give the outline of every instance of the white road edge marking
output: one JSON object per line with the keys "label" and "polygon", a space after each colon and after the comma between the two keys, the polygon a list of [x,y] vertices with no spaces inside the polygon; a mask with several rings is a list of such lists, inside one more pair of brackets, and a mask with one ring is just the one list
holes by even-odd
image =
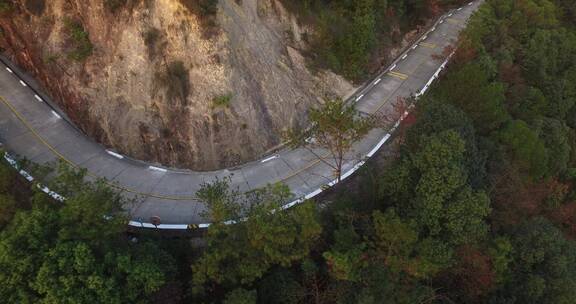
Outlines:
{"label": "white road edge marking", "polygon": [[462,9],[463,8],[458,8],[457,11],[461,11]]}
{"label": "white road edge marking", "polygon": [[27,181],[32,182],[34,179],[29,173],[24,170],[20,170],[19,172]]}
{"label": "white road edge marking", "polygon": [[390,71],[393,71],[397,66],[397,64],[394,64],[391,68],[390,66]]}
{"label": "white road edge marking", "polygon": [[377,79],[374,83],[375,85],[381,82],[382,80],[382,78]]}
{"label": "white road edge marking", "polygon": [[426,40],[428,37],[428,35],[425,35],[422,39],[422,40]]}
{"label": "white road edge marking", "polygon": [[157,167],[153,166],[151,166],[148,167],[150,170],[162,172],[167,172],[167,169]]}
{"label": "white road edge marking", "polygon": [[[21,175],[25,178],[30,182],[34,181],[34,177],[32,177],[29,173],[24,170],[20,169],[18,164],[16,160],[6,152],[4,154],[4,158],[14,169],[19,170],[19,174]],[[39,184],[35,185],[42,191],[50,196],[55,199],[61,202],[64,202],[65,198],[59,194],[53,191],[52,191],[47,187],[43,185]]]}
{"label": "white road edge marking", "polygon": [[444,22],[444,20],[442,20],[438,23],[441,24],[445,23]]}
{"label": "white road edge marking", "polygon": [[53,110],[51,111],[53,115],[59,119],[61,118],[61,116]]}
{"label": "white road edge marking", "polygon": [[[132,220],[129,222],[129,226],[145,228],[154,228],[166,230],[186,230],[188,229],[188,225],[178,224],[161,224],[157,226],[154,225],[150,223],[146,223],[138,221]],[[197,226],[200,228],[208,228],[209,224],[201,224]]]}
{"label": "white road edge marking", "polygon": [[6,69],[9,73],[13,73],[13,72],[10,68],[6,67]]}
{"label": "white road edge marking", "polygon": [[386,134],[380,142],[367,154],[368,159],[369,158],[373,156],[387,141],[391,136],[390,134]]}
{"label": "white road edge marking", "polygon": [[415,44],[412,48],[412,49],[416,49],[418,45],[419,44]]}
{"label": "white road edge marking", "polygon": [[265,163],[275,159],[279,157],[279,155],[276,155],[269,157],[261,161],[261,163]]}
{"label": "white road edge marking", "polygon": [[427,85],[425,86],[424,87],[420,93],[420,95],[424,95],[429,88],[429,86]]}
{"label": "white road edge marking", "polygon": [[[303,199],[297,199],[281,207],[282,210],[286,210],[298,204],[303,202],[305,200]],[[322,189],[319,189],[315,190],[315,193],[317,190],[319,194],[320,193],[322,192]]]}
{"label": "white road edge marking", "polygon": [[122,155],[109,150],[106,150],[106,151],[108,154],[113,156],[119,159],[124,159],[124,156]]}
{"label": "white road edge marking", "polygon": [[[168,229],[187,230],[190,225],[174,224],[166,224],[154,225],[150,223],[143,223],[145,222],[131,220],[129,223],[130,226],[150,228]],[[317,195],[323,191],[323,186],[302,198],[298,199],[288,204],[281,207],[281,209],[287,209],[293,206]],[[44,186],[38,185],[40,189],[59,201],[64,201],[65,198]],[[354,166],[351,170],[347,171],[341,178],[342,180],[350,176],[363,165],[366,163],[363,161]],[[390,132],[384,136],[384,137],[373,150],[369,153],[368,158],[376,152],[390,137]],[[436,73],[431,79],[429,83],[435,79],[439,73],[446,65],[454,53],[452,53],[441,66]],[[4,157],[8,162],[14,166],[16,166],[16,161],[14,160],[5,153]],[[166,169],[150,166],[149,169],[163,172],[167,172]],[[201,228],[208,228],[211,224],[199,224],[197,225],[192,225]],[[399,125],[407,113],[395,124]],[[336,184],[337,180],[335,180],[329,183],[330,186]],[[52,113],[58,117],[60,117],[56,112],[52,111]],[[224,224],[236,222],[237,221],[229,221]],[[423,95],[423,92],[421,92],[415,96]],[[418,45],[415,45],[411,48],[415,49]],[[28,176],[29,178],[33,178],[34,177]],[[382,79],[378,79],[378,82]]]}
{"label": "white road edge marking", "polygon": [[433,27],[430,32],[434,32],[436,29],[436,27]]}
{"label": "white road edge marking", "polygon": [[450,17],[454,16],[453,15],[453,13],[451,13],[447,16]]}
{"label": "white road edge marking", "polygon": [[401,57],[402,60],[406,59],[408,55],[406,54]]}
{"label": "white road edge marking", "polygon": [[43,102],[43,99],[39,96],[36,94],[34,96],[36,100],[40,101],[38,102]]}
{"label": "white road edge marking", "polygon": [[361,100],[364,96],[364,94],[363,94],[359,96],[358,96],[355,101],[357,101]]}
{"label": "white road edge marking", "polygon": [[27,87],[27,84],[23,81],[21,80],[19,81],[22,86]]}
{"label": "white road edge marking", "polygon": [[66,199],[63,197],[55,192],[50,190],[48,187],[38,184],[37,187],[42,191],[56,200],[62,202]]}

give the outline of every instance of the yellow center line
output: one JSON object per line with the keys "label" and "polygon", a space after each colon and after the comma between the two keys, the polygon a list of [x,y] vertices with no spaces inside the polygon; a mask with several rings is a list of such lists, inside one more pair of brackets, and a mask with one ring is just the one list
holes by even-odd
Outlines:
{"label": "yellow center line", "polygon": [[[60,153],[43,138],[40,135],[22,116],[14,107],[1,96],[0,95],[0,100],[7,106],[35,137],[39,140],[57,156],[71,166],[80,170],[81,167],[77,165]],[[111,187],[124,191],[138,195],[170,200],[183,201],[196,200],[196,197],[192,196],[174,197],[141,192],[129,188],[123,187],[115,183],[111,183],[106,179],[87,171],[87,175],[97,179],[103,179],[105,183]],[[309,163],[309,164],[280,180],[282,182],[289,179],[314,166],[323,160],[319,159]],[[391,71],[386,74],[404,80],[406,80],[410,76],[397,72]],[[423,42],[418,45],[434,49],[437,45],[429,43]],[[462,21],[452,18],[447,18],[446,21],[454,24],[458,24]],[[377,113],[386,103],[385,101],[374,113]],[[327,155],[322,158],[328,157],[330,155]]]}
{"label": "yellow center line", "polygon": [[434,44],[423,42],[421,43],[420,44],[420,45],[425,47],[432,48],[432,49],[436,47],[436,45]]}
{"label": "yellow center line", "polygon": [[[42,137],[24,118],[10,103],[1,96],[0,95],[0,99],[11,111],[26,127],[37,139],[41,142],[53,153],[62,160],[71,166],[77,169],[81,169],[82,168],[67,158],[59,152]],[[149,193],[145,193],[118,185],[118,184],[110,182],[106,179],[87,171],[87,175],[97,179],[103,179],[106,184],[116,189],[128,192],[133,194],[163,199],[181,201],[185,201],[194,200],[197,198],[193,196],[187,197],[178,197],[166,196]]]}
{"label": "yellow center line", "polygon": [[[76,168],[81,168],[78,166],[61,154],[37,133],[25,120],[16,109],[3,98],[0,96],[1,100],[35,136],[56,155],[70,165]],[[139,195],[171,200],[184,201],[197,199],[193,196],[187,197],[173,197],[141,192],[120,186],[114,183],[111,183],[104,179],[106,183],[112,187],[128,192]],[[279,182],[283,182],[305,171],[321,162],[323,160],[319,159],[309,163],[304,167],[279,180]],[[390,71],[386,74],[390,76],[405,80],[409,78],[409,75],[394,71]],[[420,45],[431,48],[435,48],[437,45],[423,42]],[[98,179],[102,178],[87,171],[87,175]],[[386,103],[384,103],[373,113],[377,113]],[[330,156],[329,153],[321,158],[324,159]]]}
{"label": "yellow center line", "polygon": [[[282,178],[279,182],[283,182],[297,175],[321,162],[321,160],[319,159],[309,163],[308,165],[303,168],[299,169],[300,170],[295,171],[291,174],[286,177]],[[329,156],[330,155],[327,155],[323,157],[325,158]]]}
{"label": "yellow center line", "polygon": [[[321,162],[323,160],[318,159],[309,163],[308,165],[301,169],[296,171],[288,176],[280,180],[282,182],[293,177],[310,168]],[[394,71],[390,71],[387,73],[390,77],[391,76],[404,80],[409,79],[409,75]],[[387,104],[385,101],[384,103],[380,105],[378,109],[372,114],[374,114],[378,113],[383,106]],[[427,43],[420,43],[429,46],[435,47],[435,45]],[[330,154],[327,155],[322,157],[324,159],[330,156]]]}
{"label": "yellow center line", "polygon": [[405,74],[397,72],[391,71],[387,73],[389,74],[388,75],[398,78],[403,79],[401,80],[406,80],[409,76]]}
{"label": "yellow center line", "polygon": [[[311,162],[303,168],[294,172],[288,176],[279,181],[282,182],[291,178],[312,167],[321,162],[321,160],[316,160]],[[388,71],[387,75],[398,78],[404,80],[408,79],[409,75],[401,73],[394,71]],[[429,48],[434,49],[438,45],[430,43],[422,42],[418,45]],[[448,18],[447,21],[451,23],[461,23],[457,20],[452,18]],[[383,106],[388,103],[385,102],[379,106],[379,108],[372,114],[375,114],[379,112]],[[323,157],[324,159],[330,155],[327,155]]]}
{"label": "yellow center line", "polygon": [[[385,102],[389,100],[384,100],[384,101],[373,113],[373,115],[377,113],[387,104],[389,103]],[[418,69],[421,65],[422,67],[423,62],[421,62],[417,68]]]}
{"label": "yellow center line", "polygon": [[[60,153],[37,132],[25,119],[10,103],[1,96],[0,99],[16,116],[37,139],[41,142],[53,153],[69,165],[80,170],[82,168],[70,160]],[[106,184],[116,189],[139,195],[163,199],[181,201],[196,200],[196,196],[185,197],[177,197],[167,196],[149,193],[145,193],[118,185],[118,184],[109,182],[108,180],[104,178]],[[310,163],[306,166],[297,171],[294,172],[288,176],[281,179],[280,182],[287,180],[318,164],[322,160],[317,160]],[[96,175],[88,171],[87,170],[87,175],[97,179],[102,179],[102,177]],[[325,158],[329,157],[329,154],[322,157]]]}

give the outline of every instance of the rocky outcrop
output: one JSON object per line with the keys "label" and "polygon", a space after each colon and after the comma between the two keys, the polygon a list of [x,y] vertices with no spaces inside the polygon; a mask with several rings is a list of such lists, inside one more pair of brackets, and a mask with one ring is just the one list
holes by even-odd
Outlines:
{"label": "rocky outcrop", "polygon": [[14,10],[0,17],[0,48],[37,78],[77,125],[89,135],[109,147],[136,158],[174,167],[208,170],[230,166],[256,158],[280,143],[282,130],[305,123],[306,110],[324,96],[343,96],[353,87],[340,77],[329,72],[310,73],[300,52],[306,45],[300,38],[303,31],[277,0],[220,0],[216,17],[202,16],[190,0],[13,0]]}

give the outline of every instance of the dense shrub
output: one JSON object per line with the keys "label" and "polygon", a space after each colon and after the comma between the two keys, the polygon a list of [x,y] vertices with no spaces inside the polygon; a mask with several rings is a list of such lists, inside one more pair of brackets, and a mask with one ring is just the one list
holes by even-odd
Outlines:
{"label": "dense shrub", "polygon": [[65,27],[69,34],[72,42],[72,50],[68,53],[68,57],[76,61],[83,61],[88,58],[92,54],[93,50],[93,46],[89,38],[89,34],[85,30],[82,24],[76,21],[70,19],[66,19],[65,22]]}
{"label": "dense shrub", "polygon": [[10,0],[0,0],[0,13],[6,13],[12,10],[13,8],[12,4]]}

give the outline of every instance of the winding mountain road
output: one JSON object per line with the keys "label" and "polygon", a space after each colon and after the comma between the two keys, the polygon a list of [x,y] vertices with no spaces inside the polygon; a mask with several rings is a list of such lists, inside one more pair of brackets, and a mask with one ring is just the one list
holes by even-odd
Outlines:
{"label": "winding mountain road", "polygon": [[[206,207],[194,197],[201,184],[218,178],[231,177],[232,186],[244,191],[263,187],[270,183],[282,182],[289,186],[294,196],[294,201],[287,203],[286,208],[319,194],[327,186],[335,184],[332,168],[321,161],[305,148],[286,149],[258,161],[251,162],[238,167],[210,172],[197,172],[164,168],[131,159],[108,150],[96,143],[79,131],[54,104],[49,98],[38,91],[35,82],[11,63],[2,58],[5,65],[0,68],[0,141],[9,153],[4,157],[12,163],[12,154],[41,164],[63,160],[74,167],[87,169],[89,180],[103,178],[112,186],[122,191],[128,198],[135,198],[134,204],[126,207],[132,219],[130,226],[166,229],[185,229],[193,227],[205,228],[209,225],[202,214]],[[385,114],[390,112],[397,98],[423,94],[445,66],[448,60],[440,60],[432,55],[441,55],[446,47],[453,46],[460,32],[482,1],[475,1],[444,15],[412,46],[399,56],[391,66],[360,90],[350,100],[362,114]],[[348,177],[378,151],[391,135],[394,129],[389,130],[375,129],[355,145],[346,158],[343,178]],[[150,223],[151,217],[159,217],[163,223],[156,227]],[[59,196],[44,187],[44,191],[61,200]],[[21,171],[28,180],[32,181],[33,177]]]}

